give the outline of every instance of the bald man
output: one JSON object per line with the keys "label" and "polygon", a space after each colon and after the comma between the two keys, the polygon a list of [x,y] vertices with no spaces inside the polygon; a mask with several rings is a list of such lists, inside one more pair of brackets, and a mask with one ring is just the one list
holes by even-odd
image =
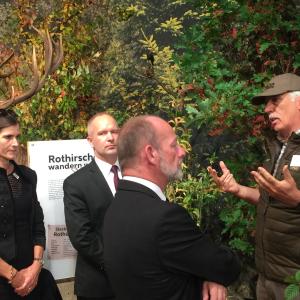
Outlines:
{"label": "bald man", "polygon": [[[103,300],[114,299],[112,290],[104,270],[103,257],[102,229],[104,215],[113,198],[116,191],[115,182],[115,176],[121,176],[117,158],[117,142],[119,130],[116,120],[110,115],[106,113],[98,113],[91,118],[88,122],[88,140],[94,151],[94,158],[91,163],[69,176],[64,182],[64,200],[66,224],[71,243],[78,252],[75,275],[75,292],[78,300]],[[115,173],[112,169],[113,164],[117,170]]]}
{"label": "bald man", "polygon": [[217,246],[202,234],[186,210],[177,204],[166,201],[164,191],[168,183],[176,179],[181,179],[182,175],[181,165],[185,154],[184,149],[178,144],[176,135],[170,125],[159,117],[151,116],[141,116],[129,120],[122,128],[118,142],[118,155],[124,178],[120,181],[115,199],[109,208],[105,217],[103,231],[105,250],[104,254],[105,266],[112,284],[117,300],[226,300],[226,285],[231,283],[238,277],[240,270],[238,259],[229,249]]}

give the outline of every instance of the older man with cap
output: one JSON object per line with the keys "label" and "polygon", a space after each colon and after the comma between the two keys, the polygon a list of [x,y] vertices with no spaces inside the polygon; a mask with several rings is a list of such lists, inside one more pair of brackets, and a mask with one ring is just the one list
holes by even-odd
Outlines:
{"label": "older man with cap", "polygon": [[257,205],[256,244],[256,264],[259,275],[257,286],[257,300],[278,300],[284,299],[284,291],[287,286],[286,279],[300,269],[300,158],[300,77],[294,74],[287,73],[273,77],[263,92],[253,98],[253,105],[264,104],[264,111],[268,116],[272,133],[266,137],[266,146],[268,157],[263,167],[259,167],[257,171],[251,172],[259,188],[252,188],[241,185],[236,181],[230,171],[221,160],[220,165],[223,173],[220,177],[213,168],[208,167],[208,171],[222,191],[231,193],[240,198]]}

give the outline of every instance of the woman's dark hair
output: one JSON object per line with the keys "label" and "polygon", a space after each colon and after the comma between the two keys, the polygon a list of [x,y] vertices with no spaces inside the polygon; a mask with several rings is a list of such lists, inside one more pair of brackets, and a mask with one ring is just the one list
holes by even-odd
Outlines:
{"label": "woman's dark hair", "polygon": [[16,113],[13,111],[9,109],[0,109],[0,130],[7,127],[19,124]]}

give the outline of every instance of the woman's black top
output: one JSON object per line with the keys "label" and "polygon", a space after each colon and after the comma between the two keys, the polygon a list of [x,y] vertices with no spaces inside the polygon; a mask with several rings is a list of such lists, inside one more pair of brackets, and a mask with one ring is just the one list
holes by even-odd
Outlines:
{"label": "woman's black top", "polygon": [[[24,175],[23,168],[19,166],[16,166],[13,172],[6,177],[6,182],[10,191],[10,196],[7,201],[11,201],[11,203],[7,203],[7,207],[13,207],[13,214],[14,248],[14,255],[11,260],[5,260],[18,270],[25,268],[31,265],[33,261],[33,254],[34,245],[38,245],[35,240],[43,240],[42,235],[34,239],[35,231],[37,231],[39,236],[43,230],[40,223],[42,215],[37,217],[35,214],[42,214],[39,204],[37,203],[35,188],[36,181],[32,178],[25,178]],[[27,297],[21,297],[16,294],[5,278],[0,278],[0,300],[18,300],[22,299],[39,300],[39,287],[35,288]],[[3,173],[2,173],[0,184],[4,185]],[[10,235],[10,229],[7,228],[7,235]],[[0,248],[1,246],[1,233],[0,235]],[[2,236],[2,239],[5,235],[5,231]],[[42,241],[40,246],[44,246]]]}

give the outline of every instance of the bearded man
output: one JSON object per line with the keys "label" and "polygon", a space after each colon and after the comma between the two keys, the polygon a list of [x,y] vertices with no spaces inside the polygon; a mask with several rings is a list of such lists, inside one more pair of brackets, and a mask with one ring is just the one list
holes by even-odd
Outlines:
{"label": "bearded man", "polygon": [[169,202],[163,192],[169,182],[182,177],[181,164],[186,152],[178,143],[173,129],[167,122],[157,116],[140,116],[131,119],[122,127],[118,141],[117,152],[124,178],[119,183],[115,198],[105,216],[103,233],[105,249],[104,254],[104,264],[117,300],[198,300],[202,299],[225,300],[226,296],[226,286],[234,281],[239,276],[240,266],[237,257],[228,249],[218,246],[211,242],[209,238],[202,234],[186,210],[177,204]]}

